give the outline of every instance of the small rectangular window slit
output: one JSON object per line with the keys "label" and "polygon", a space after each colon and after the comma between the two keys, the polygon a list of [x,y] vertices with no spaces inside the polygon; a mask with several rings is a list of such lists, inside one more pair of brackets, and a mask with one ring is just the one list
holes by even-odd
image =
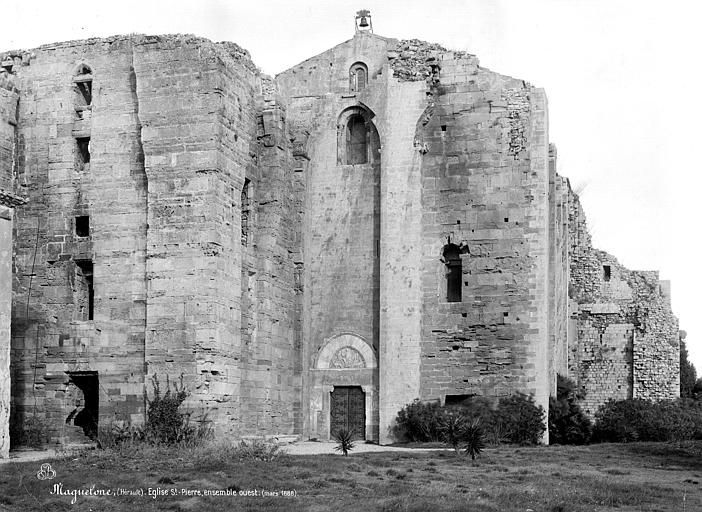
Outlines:
{"label": "small rectangular window slit", "polygon": [[80,137],[76,138],[77,146],[78,146],[79,156],[83,164],[90,163],[90,137]]}
{"label": "small rectangular window slit", "polygon": [[87,320],[93,320],[94,314],[94,291],[93,268],[93,264],[92,260],[77,260],[75,261],[77,269],[76,275],[78,286],[83,292],[83,296],[80,301],[81,307],[81,311],[84,316],[87,312]]}
{"label": "small rectangular window slit", "polygon": [[90,229],[89,216],[76,216],[75,219],[75,232],[76,236],[81,237],[88,237],[90,234]]}
{"label": "small rectangular window slit", "polygon": [[610,265],[605,265],[603,266],[604,274],[604,281],[606,282],[610,281],[611,277],[611,269]]}

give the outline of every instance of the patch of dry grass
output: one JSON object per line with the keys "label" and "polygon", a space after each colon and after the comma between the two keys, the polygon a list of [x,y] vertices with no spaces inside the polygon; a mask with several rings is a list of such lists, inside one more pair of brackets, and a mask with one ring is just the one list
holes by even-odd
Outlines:
{"label": "patch of dry grass", "polygon": [[[338,455],[282,456],[273,461],[249,460],[236,457],[236,451],[223,448],[195,448],[183,450],[152,448],[70,454],[50,462],[57,474],[54,480],[37,480],[38,462],[12,463],[0,466],[0,510],[42,511],[46,510],[155,511],[224,510],[323,511],[453,511],[466,510],[503,512],[532,510],[549,512],[620,511],[702,511],[702,467],[699,456],[701,442],[680,445],[644,443],[621,445],[608,444],[577,447],[501,447],[488,450],[476,461],[444,452],[420,451],[409,453],[356,453],[347,458]],[[65,491],[111,489],[113,496],[77,496],[75,505],[69,504],[74,496],[51,494],[59,482]],[[142,495],[113,495],[121,490],[142,491]],[[206,491],[231,494],[205,496]]]}

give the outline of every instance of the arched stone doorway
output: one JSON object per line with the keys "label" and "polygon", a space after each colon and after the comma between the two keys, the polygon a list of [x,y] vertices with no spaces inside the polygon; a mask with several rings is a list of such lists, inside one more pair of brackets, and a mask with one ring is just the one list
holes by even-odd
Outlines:
{"label": "arched stone doorway", "polygon": [[357,438],[378,441],[378,373],[377,356],[371,345],[360,336],[350,333],[343,333],[326,340],[316,357],[315,365],[311,372],[310,395],[310,437],[325,440],[331,439],[334,430],[343,427],[358,431]]}

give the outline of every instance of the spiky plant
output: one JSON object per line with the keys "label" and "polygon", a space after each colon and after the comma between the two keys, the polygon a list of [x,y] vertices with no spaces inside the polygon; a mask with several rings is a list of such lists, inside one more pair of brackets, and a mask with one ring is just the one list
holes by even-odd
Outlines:
{"label": "spiky plant", "polygon": [[485,434],[480,423],[480,419],[476,418],[466,425],[464,432],[465,452],[466,454],[470,455],[472,460],[475,460],[476,456],[480,455],[481,451],[485,448]]}
{"label": "spiky plant", "polygon": [[468,421],[466,417],[461,414],[455,413],[450,413],[441,421],[440,430],[442,441],[453,448],[457,456],[459,455],[461,446],[464,442],[465,433]]}
{"label": "spiky plant", "polygon": [[337,444],[334,449],[342,452],[344,456],[348,456],[348,452],[354,448],[354,432],[342,428],[335,431],[332,437],[336,440]]}

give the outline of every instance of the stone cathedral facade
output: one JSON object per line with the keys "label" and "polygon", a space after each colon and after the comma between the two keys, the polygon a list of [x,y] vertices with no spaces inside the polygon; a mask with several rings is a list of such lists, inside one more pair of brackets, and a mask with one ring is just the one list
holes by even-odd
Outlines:
{"label": "stone cathedral facade", "polygon": [[272,78],[263,76],[240,46],[188,36],[125,36],[60,43],[0,54],[0,259],[0,446],[7,445],[7,424],[38,415],[49,427],[52,442],[67,443],[115,422],[143,423],[153,375],[162,382],[183,377],[193,418],[207,417],[219,434],[329,439],[333,430],[345,425],[370,441],[389,442],[396,412],[415,399],[453,403],[477,395],[498,398],[520,390],[546,408],[559,374],[573,378],[586,394],[583,406],[591,415],[607,398],[672,398],[679,394],[678,322],[671,312],[669,286],[654,272],[632,272],[592,245],[578,197],[556,170],[556,148],[549,142],[547,101],[543,89],[481,67],[476,56],[423,42],[389,39],[361,29],[351,39]]}

